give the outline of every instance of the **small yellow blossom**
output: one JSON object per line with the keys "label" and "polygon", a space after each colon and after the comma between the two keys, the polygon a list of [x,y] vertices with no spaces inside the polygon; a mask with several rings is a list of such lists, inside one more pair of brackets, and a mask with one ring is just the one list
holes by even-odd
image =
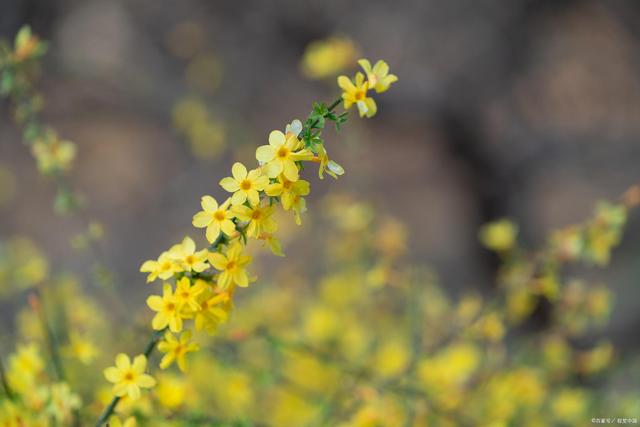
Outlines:
{"label": "small yellow blossom", "polygon": [[188,272],[192,271],[200,273],[210,267],[206,262],[208,255],[208,249],[203,249],[197,252],[195,243],[191,238],[185,237],[182,243],[173,247],[169,255],[177,262],[178,262],[182,270]]}
{"label": "small yellow blossom", "polygon": [[384,60],[378,60],[372,69],[370,62],[366,59],[360,59],[358,62],[363,69],[367,77],[369,87],[380,93],[384,92],[389,89],[390,85],[398,80],[397,76],[389,73],[389,66]]}
{"label": "small yellow blossom", "polygon": [[109,427],[136,427],[137,423],[135,417],[128,417],[123,423],[118,416],[113,416],[109,418]]}
{"label": "small yellow blossom", "polygon": [[158,384],[154,392],[155,395],[161,405],[169,409],[175,409],[181,406],[185,401],[187,397],[193,398],[193,396],[189,394],[189,384],[187,378],[163,373],[158,376]]}
{"label": "small yellow blossom", "polygon": [[209,243],[213,243],[222,232],[230,237],[235,231],[235,225],[232,220],[234,214],[229,210],[231,199],[227,199],[224,203],[218,206],[217,200],[210,196],[206,195],[201,198],[201,205],[203,210],[195,214],[192,221],[193,226],[199,228],[206,228],[206,237]]}
{"label": "small yellow blossom", "polygon": [[344,37],[333,36],[326,39],[318,40],[311,42],[305,49],[301,63],[302,72],[309,78],[314,79],[319,79],[334,76],[349,66],[354,61],[357,56],[357,51],[352,40]]}
{"label": "small yellow blossom", "polygon": [[168,279],[181,270],[179,265],[172,258],[168,252],[164,252],[159,256],[157,260],[149,260],[144,262],[140,268],[140,272],[149,273],[147,277],[147,284],[159,278],[163,280]]}
{"label": "small yellow blossom", "polygon": [[145,373],[147,362],[147,358],[143,355],[137,355],[134,359],[132,364],[129,357],[125,353],[121,353],[116,356],[115,363],[115,367],[109,367],[104,370],[104,376],[110,382],[114,383],[112,391],[115,396],[121,397],[126,395],[133,400],[140,398],[140,388],[152,388],[156,382],[153,377]]}
{"label": "small yellow blossom", "polygon": [[58,170],[63,171],[69,170],[76,154],[76,149],[74,144],[68,141],[63,141],[55,139],[49,142],[41,141],[36,141],[32,148],[33,154],[37,161],[38,169],[43,173],[50,173]]}
{"label": "small yellow blossom", "polygon": [[354,103],[357,106],[360,117],[373,117],[377,111],[377,106],[373,98],[367,97],[367,93],[369,86],[369,82],[365,80],[364,74],[357,72],[355,79],[355,84],[347,76],[338,76],[338,84],[343,91],[342,97],[344,101],[344,108],[349,109]]}
{"label": "small yellow blossom", "polygon": [[319,166],[318,175],[320,179],[324,179],[324,172],[326,172],[335,179],[339,176],[343,176],[345,172],[343,167],[336,162],[330,159],[326,150],[324,146],[319,146],[318,157],[314,161],[319,161]]}
{"label": "small yellow blossom", "polygon": [[264,173],[270,178],[275,178],[282,173],[291,181],[297,181],[299,176],[298,167],[295,162],[299,161],[310,160],[314,157],[311,151],[303,148],[301,143],[297,136],[293,133],[286,135],[278,130],[273,130],[269,136],[269,145],[264,145],[257,148],[256,153],[256,158],[263,166]]}
{"label": "small yellow blossom", "polygon": [[246,232],[249,237],[259,238],[263,233],[270,234],[274,233],[277,229],[277,223],[272,217],[275,207],[264,204],[261,204],[251,207],[244,205],[234,207],[234,211],[236,216],[239,220],[248,222]]}
{"label": "small yellow blossom", "polygon": [[63,425],[70,423],[73,415],[73,410],[78,409],[81,405],[81,399],[77,394],[73,393],[67,383],[57,383],[51,387],[49,403],[47,407],[47,412],[59,423]]}
{"label": "small yellow blossom", "polygon": [[170,284],[165,283],[163,287],[163,297],[156,295],[149,296],[147,300],[147,305],[153,310],[157,312],[152,321],[152,327],[156,330],[161,330],[168,326],[172,332],[181,332],[183,324],[182,320],[185,315],[181,311],[180,305],[175,295],[174,295]]}
{"label": "small yellow blossom", "polygon": [[489,249],[500,252],[506,251],[514,247],[518,231],[518,227],[514,223],[507,219],[502,219],[482,226],[479,232],[479,238],[482,244]]}
{"label": "small yellow blossom", "polygon": [[227,248],[226,254],[216,253],[209,254],[209,261],[217,270],[221,271],[218,280],[218,284],[221,289],[225,289],[234,284],[243,287],[248,286],[249,282],[248,276],[245,267],[251,261],[251,257],[242,254],[242,244],[238,241],[236,241]]}
{"label": "small yellow blossom", "polygon": [[165,333],[164,340],[158,344],[158,350],[163,353],[165,353],[160,363],[160,368],[165,369],[171,365],[175,361],[177,361],[178,367],[182,372],[186,372],[187,368],[186,354],[190,352],[194,352],[199,350],[199,344],[191,342],[191,331],[187,330],[181,334],[180,338],[178,339],[170,332]]}
{"label": "small yellow blossom", "polygon": [[252,206],[259,204],[259,192],[265,189],[269,181],[268,177],[262,174],[261,169],[255,169],[248,172],[246,168],[242,163],[236,162],[232,168],[232,177],[227,177],[222,179],[219,184],[228,192],[232,192],[231,203],[234,205],[242,205],[247,199]]}
{"label": "small yellow blossom", "polygon": [[207,288],[204,282],[200,280],[196,281],[192,287],[189,277],[182,277],[176,284],[176,288],[174,296],[179,308],[185,308],[196,311],[201,307],[197,300],[199,294],[200,294]]}
{"label": "small yellow blossom", "polygon": [[228,292],[221,292],[216,295],[212,295],[211,292],[205,291],[200,296],[200,305],[199,310],[195,313],[195,317],[194,321],[196,330],[205,330],[212,335],[216,331],[219,324],[227,320],[228,312],[225,307],[230,308],[230,296]]}
{"label": "small yellow blossom", "polygon": [[93,343],[76,332],[72,332],[69,336],[69,344],[66,348],[67,353],[76,358],[82,363],[86,365],[92,362],[98,354],[98,350]]}

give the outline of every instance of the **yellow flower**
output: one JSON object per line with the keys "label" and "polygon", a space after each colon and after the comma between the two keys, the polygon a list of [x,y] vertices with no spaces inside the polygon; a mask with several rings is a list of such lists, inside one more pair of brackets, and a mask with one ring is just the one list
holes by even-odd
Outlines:
{"label": "yellow flower", "polygon": [[252,207],[242,205],[234,207],[234,211],[236,216],[239,220],[248,222],[246,230],[248,236],[256,238],[260,238],[263,233],[270,234],[277,230],[277,224],[272,217],[274,211],[274,207],[268,205],[260,204]]}
{"label": "yellow flower", "polygon": [[293,182],[282,175],[278,177],[278,181],[268,186],[265,191],[268,196],[279,196],[283,207],[286,210],[294,210],[296,222],[299,226],[301,222],[300,213],[306,211],[306,206],[305,201],[302,196],[308,195],[310,191],[310,185],[308,181],[300,180]]}
{"label": "yellow flower", "polygon": [[314,79],[319,79],[334,76],[349,66],[357,56],[357,52],[353,42],[349,38],[334,36],[327,39],[312,41],[305,49],[301,63],[302,72],[309,78]]}
{"label": "yellow flower", "polygon": [[384,60],[378,60],[372,69],[370,62],[366,59],[360,59],[358,62],[366,74],[368,80],[369,88],[373,88],[376,92],[381,93],[389,89],[390,85],[398,80],[398,77],[392,74],[389,74],[389,66]]}
{"label": "yellow flower", "polygon": [[190,352],[194,352],[199,350],[199,345],[190,341],[192,336],[191,331],[187,330],[181,334],[180,338],[178,339],[170,332],[166,333],[163,341],[158,344],[158,350],[163,353],[167,353],[163,357],[160,363],[160,368],[165,369],[171,365],[175,361],[177,361],[178,367],[182,372],[186,372],[187,369],[186,354]]}
{"label": "yellow flower", "polygon": [[496,221],[486,224],[480,228],[479,234],[479,238],[482,244],[489,249],[500,252],[506,251],[512,248],[515,244],[518,231],[518,227],[514,223],[507,219],[501,219]]}
{"label": "yellow flower", "polygon": [[273,130],[269,136],[269,145],[264,145],[257,148],[256,153],[256,158],[263,166],[264,173],[270,178],[274,178],[283,173],[290,181],[298,181],[298,166],[294,163],[297,161],[310,160],[314,157],[312,152],[307,149],[300,149],[302,144],[294,133],[285,134],[278,130]]}
{"label": "yellow flower", "polygon": [[180,309],[184,307],[196,312],[201,307],[197,300],[198,295],[202,293],[206,288],[205,283],[201,280],[197,280],[192,287],[191,282],[188,277],[183,277],[177,282],[174,296],[179,308]]}
{"label": "yellow flower", "polygon": [[238,241],[236,241],[227,248],[226,254],[216,253],[209,254],[209,261],[217,270],[221,271],[218,281],[218,285],[221,289],[225,289],[233,284],[243,287],[248,286],[249,281],[245,266],[251,261],[251,257],[242,254],[242,244]]}
{"label": "yellow flower", "polygon": [[326,172],[335,179],[339,176],[344,175],[344,168],[336,162],[330,159],[326,150],[323,146],[319,146],[317,161],[319,162],[319,166],[318,175],[320,179],[324,179],[324,172]]}
{"label": "yellow flower", "polygon": [[226,320],[228,316],[228,311],[231,307],[230,300],[230,296],[228,292],[220,292],[219,294],[212,296],[211,292],[205,292],[200,295],[200,308],[195,314],[195,319],[194,319],[196,330],[200,330],[205,329],[208,333],[213,334],[217,329],[218,325]]}
{"label": "yellow flower", "polygon": [[152,327],[156,330],[161,330],[168,326],[172,332],[181,332],[183,323],[182,320],[185,315],[181,312],[179,303],[176,297],[173,293],[170,284],[165,283],[163,287],[163,293],[162,297],[155,295],[149,296],[147,300],[147,305],[153,310],[157,312],[152,321]]}
{"label": "yellow flower", "polygon": [[201,272],[210,267],[206,262],[208,254],[208,250],[204,249],[196,252],[196,247],[194,242],[190,237],[185,237],[182,243],[173,247],[170,251],[170,256],[179,263],[183,271],[188,271]]}
{"label": "yellow flower", "polygon": [[255,205],[259,203],[259,191],[263,190],[269,182],[268,177],[263,175],[261,169],[255,169],[248,172],[246,168],[242,163],[236,162],[232,168],[232,177],[223,178],[219,183],[227,192],[232,192],[231,203],[234,205],[242,205],[247,199],[251,205]]}
{"label": "yellow flower", "polygon": [[159,256],[157,260],[149,260],[144,262],[140,268],[140,272],[149,273],[147,277],[147,284],[159,278],[165,280],[171,277],[177,272],[181,271],[180,266],[173,260],[168,252],[164,252]]}
{"label": "yellow flower", "polygon": [[66,352],[76,358],[85,365],[90,363],[94,360],[98,353],[98,351],[94,344],[76,332],[71,332],[69,338],[69,345],[65,348]]}
{"label": "yellow flower", "polygon": [[56,171],[65,171],[69,170],[76,154],[76,147],[72,142],[60,140],[55,134],[45,136],[46,140],[37,140],[32,147],[32,152],[37,161],[38,169],[44,174]]}
{"label": "yellow flower", "polygon": [[344,108],[347,109],[356,103],[360,117],[365,116],[369,118],[374,116],[378,110],[375,101],[366,95],[369,87],[369,82],[365,80],[364,74],[357,72],[355,79],[355,85],[347,76],[338,76],[338,84],[343,91],[342,97],[344,101]]}
{"label": "yellow flower", "polygon": [[167,374],[160,374],[158,377],[158,385],[154,392],[155,395],[161,405],[169,409],[173,410],[181,406],[187,397],[194,398],[189,392],[189,382],[183,377]]}
{"label": "yellow flower", "polygon": [[109,424],[107,424],[111,427],[136,427],[136,421],[135,417],[131,417],[127,418],[123,423],[118,416],[112,416],[109,420]]}
{"label": "yellow flower", "polygon": [[220,205],[213,197],[206,195],[201,198],[201,205],[203,210],[195,214],[192,221],[193,226],[199,228],[206,228],[206,237],[209,243],[213,243],[218,237],[221,231],[230,237],[235,232],[235,225],[232,220],[234,214],[228,210],[231,202],[230,198]]}
{"label": "yellow flower", "polygon": [[114,383],[112,391],[115,396],[121,397],[126,395],[133,400],[140,398],[140,388],[152,388],[156,383],[153,377],[144,373],[147,365],[147,358],[143,355],[137,355],[134,359],[132,364],[129,357],[125,353],[121,353],[116,356],[115,363],[115,367],[109,367],[104,370],[104,376],[110,382]]}
{"label": "yellow flower", "polygon": [[58,383],[51,386],[50,400],[46,411],[53,416],[57,422],[63,425],[70,423],[72,415],[72,411],[79,408],[81,405],[81,399],[77,394],[73,393],[67,383]]}

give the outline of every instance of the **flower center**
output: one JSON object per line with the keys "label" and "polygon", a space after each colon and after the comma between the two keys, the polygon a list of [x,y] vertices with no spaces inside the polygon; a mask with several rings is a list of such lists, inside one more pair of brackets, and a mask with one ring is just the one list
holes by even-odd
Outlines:
{"label": "flower center", "polygon": [[194,262],[194,257],[192,255],[188,255],[185,259],[185,262],[188,264],[193,264]]}
{"label": "flower center", "polygon": [[240,188],[243,190],[250,190],[252,187],[252,183],[250,180],[244,179],[240,184]]}
{"label": "flower center", "polygon": [[124,380],[127,381],[133,381],[134,377],[133,373],[130,371],[124,375]]}
{"label": "flower center", "polygon": [[289,149],[283,146],[282,146],[278,149],[277,153],[277,157],[281,159],[284,159],[288,157],[289,153]]}
{"label": "flower center", "polygon": [[291,189],[293,183],[291,181],[285,180],[283,183],[283,188],[288,190]]}
{"label": "flower center", "polygon": [[190,294],[188,291],[183,291],[181,294],[182,297],[186,299],[187,298],[191,295]]}
{"label": "flower center", "polygon": [[261,211],[256,209],[257,210],[253,210],[251,216],[252,220],[259,220],[262,216],[262,215]]}
{"label": "flower center", "polygon": [[364,100],[366,96],[366,92],[362,90],[358,90],[357,92],[356,90],[355,96],[356,100],[360,101]]}
{"label": "flower center", "polygon": [[220,221],[224,221],[222,220],[226,219],[226,215],[223,211],[219,210],[215,212],[213,216],[215,220]]}
{"label": "flower center", "polygon": [[165,307],[167,311],[174,311],[175,309],[175,304],[171,302],[170,302],[166,304]]}
{"label": "flower center", "polygon": [[236,262],[234,261],[229,261],[227,264],[226,268],[227,270],[231,270],[235,269],[236,265]]}

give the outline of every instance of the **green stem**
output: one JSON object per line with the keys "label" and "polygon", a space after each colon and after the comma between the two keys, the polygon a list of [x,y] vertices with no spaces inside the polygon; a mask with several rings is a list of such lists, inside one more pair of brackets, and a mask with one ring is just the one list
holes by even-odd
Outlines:
{"label": "green stem", "polygon": [[0,381],[5,392],[5,393],[10,400],[14,400],[14,396],[12,391],[9,385],[6,377],[6,373],[4,367],[1,357],[0,358]]}
{"label": "green stem", "polygon": [[[120,396],[115,396],[103,412],[96,423],[95,427],[102,427],[103,425],[114,412],[121,398]],[[143,352],[144,356],[148,359],[151,354],[155,348],[158,342],[164,333],[166,328],[158,331],[154,331],[149,342],[147,344]]]}
{"label": "green stem", "polygon": [[48,321],[44,306],[43,305],[43,300],[41,292],[39,288],[34,288],[34,295],[37,300],[35,308],[40,319],[42,329],[45,335],[53,366],[55,372],[58,380],[65,381],[65,376],[63,367],[60,356],[58,343],[55,335]]}

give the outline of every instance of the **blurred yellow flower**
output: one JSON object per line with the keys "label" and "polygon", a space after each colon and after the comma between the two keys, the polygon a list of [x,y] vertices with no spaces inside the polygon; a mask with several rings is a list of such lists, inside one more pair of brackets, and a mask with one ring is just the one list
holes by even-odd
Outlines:
{"label": "blurred yellow flower", "polygon": [[163,296],[154,295],[147,297],[147,304],[152,310],[157,312],[152,321],[152,327],[156,330],[161,330],[168,326],[172,332],[179,332],[182,330],[183,324],[182,320],[184,316],[181,312],[180,304],[175,296],[169,283],[165,283],[163,286]]}
{"label": "blurred yellow flower", "polygon": [[207,286],[202,280],[197,280],[192,286],[191,281],[188,277],[183,277],[176,282],[176,289],[174,294],[175,300],[178,306],[179,310],[184,309],[192,311],[197,311],[200,307],[198,300],[198,296],[203,292],[204,292]]}
{"label": "blurred yellow flower", "polygon": [[206,261],[209,253],[207,249],[203,249],[199,251],[196,251],[196,246],[194,241],[189,237],[185,237],[181,244],[176,245],[169,251],[170,257],[180,265],[181,270],[189,272],[193,271],[198,273],[206,270],[209,266]]}
{"label": "blurred yellow flower", "polygon": [[109,418],[109,427],[136,427],[137,423],[135,417],[128,417],[123,423],[118,416],[113,416]]}
{"label": "blurred yellow flower", "polygon": [[518,230],[517,226],[511,221],[507,219],[501,219],[496,221],[486,224],[480,228],[479,234],[479,238],[482,244],[489,249],[500,252],[503,252],[513,248],[515,243]]}
{"label": "blurred yellow flower", "polygon": [[158,350],[163,353],[165,353],[160,363],[160,368],[165,369],[171,365],[175,361],[177,361],[178,367],[182,372],[186,372],[187,368],[186,354],[190,352],[194,352],[199,350],[199,344],[190,341],[192,336],[191,331],[187,330],[180,335],[179,340],[170,332],[165,333],[164,340],[158,343]]}
{"label": "blurred yellow flower", "polygon": [[173,276],[173,274],[181,270],[179,265],[174,260],[168,252],[164,252],[159,256],[157,260],[148,260],[143,263],[140,268],[140,272],[149,273],[147,277],[147,284],[159,278],[163,280],[166,280]]}
{"label": "blurred yellow flower", "polygon": [[326,39],[313,41],[306,46],[301,62],[301,68],[304,75],[312,79],[319,79],[333,76],[350,66],[357,56],[357,51],[353,42],[349,38],[343,37],[335,36]]}

